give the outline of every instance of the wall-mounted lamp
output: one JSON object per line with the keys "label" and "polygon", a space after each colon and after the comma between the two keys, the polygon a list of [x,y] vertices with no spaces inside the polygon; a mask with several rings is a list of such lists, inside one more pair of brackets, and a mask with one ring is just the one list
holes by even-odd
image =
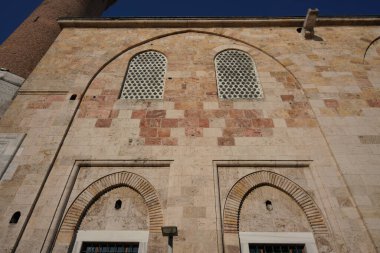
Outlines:
{"label": "wall-mounted lamp", "polygon": [[178,236],[178,231],[176,226],[165,226],[161,227],[163,237],[164,236],[168,236],[168,253],[172,253],[173,251],[173,236]]}
{"label": "wall-mounted lamp", "polygon": [[273,206],[271,201],[268,200],[264,203],[266,204],[266,208],[268,211],[272,211],[273,210]]}

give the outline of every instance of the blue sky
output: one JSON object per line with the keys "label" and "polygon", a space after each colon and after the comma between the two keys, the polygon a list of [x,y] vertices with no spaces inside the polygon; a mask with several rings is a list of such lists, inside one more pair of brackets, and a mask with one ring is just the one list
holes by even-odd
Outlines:
{"label": "blue sky", "polygon": [[[380,0],[259,0],[195,0],[189,1],[167,0],[140,0],[136,1],[118,0],[117,3],[107,10],[103,16],[109,17],[152,16],[255,16],[273,17],[280,16],[301,16],[305,15],[307,8],[319,8],[321,16],[347,16],[376,15],[380,15]],[[1,4],[0,27],[0,43],[2,43],[12,32],[43,0],[12,0],[10,1],[5,1]]]}

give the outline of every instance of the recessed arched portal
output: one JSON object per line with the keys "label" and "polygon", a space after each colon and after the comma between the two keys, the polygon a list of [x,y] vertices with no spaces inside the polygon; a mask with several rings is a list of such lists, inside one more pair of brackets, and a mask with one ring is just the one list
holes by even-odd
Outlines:
{"label": "recessed arched portal", "polygon": [[[312,230],[308,235],[313,244],[306,247],[313,252],[317,252],[314,237],[321,238],[328,236],[329,232],[324,220],[323,215],[314,201],[307,192],[298,185],[286,177],[270,171],[259,171],[247,175],[236,182],[228,193],[224,207],[222,224],[225,252],[231,253],[244,252],[248,252],[248,244],[245,245],[241,240],[246,240],[246,238],[239,238],[239,236],[246,236],[245,232],[241,233],[239,221],[243,204],[248,195],[259,188],[272,187],[289,196],[290,201],[294,201],[299,207],[305,220],[304,224]],[[269,200],[262,202],[263,207],[270,205],[265,211],[272,212],[276,205]],[[274,231],[275,237],[282,236]],[[260,232],[260,227],[256,229]],[[285,234],[291,234],[285,232]]]}
{"label": "recessed arched portal", "polygon": [[131,188],[141,195],[147,207],[149,216],[149,231],[153,233],[160,233],[163,222],[163,215],[161,205],[156,191],[152,185],[144,178],[136,174],[129,172],[117,172],[101,178],[91,184],[78,195],[67,211],[59,230],[57,241],[59,244],[66,243],[72,246],[75,239],[75,234],[88,210],[97,199],[107,192],[119,187],[127,187]]}
{"label": "recessed arched portal", "polygon": [[239,215],[242,203],[247,195],[254,189],[265,185],[274,187],[284,192],[294,199],[304,212],[309,222],[312,229],[315,234],[324,234],[329,233],[321,212],[309,194],[294,182],[283,176],[273,172],[267,171],[260,171],[258,172],[252,173],[240,179],[232,188],[228,193],[224,208],[223,219],[223,227],[224,233],[233,233],[237,234],[239,231]]}

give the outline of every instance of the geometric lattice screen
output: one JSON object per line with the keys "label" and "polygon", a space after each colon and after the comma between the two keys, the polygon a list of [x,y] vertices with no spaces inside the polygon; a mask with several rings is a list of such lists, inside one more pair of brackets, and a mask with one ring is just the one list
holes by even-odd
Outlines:
{"label": "geometric lattice screen", "polygon": [[263,98],[263,92],[259,80],[254,62],[249,55],[239,50],[225,50],[217,55],[215,59],[218,93],[219,98],[226,99],[258,99]]}
{"label": "geometric lattice screen", "polygon": [[147,51],[136,55],[131,59],[127,72],[125,80],[121,94],[121,98],[132,99],[163,99],[164,82],[164,78],[167,66],[167,62],[166,57],[162,54],[158,52],[154,51]]}

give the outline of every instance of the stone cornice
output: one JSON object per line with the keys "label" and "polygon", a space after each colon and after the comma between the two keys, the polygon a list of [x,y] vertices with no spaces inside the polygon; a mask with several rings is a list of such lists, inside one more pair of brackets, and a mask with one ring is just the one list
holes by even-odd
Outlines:
{"label": "stone cornice", "polygon": [[[62,18],[57,21],[62,28],[202,28],[225,27],[301,27],[305,18],[301,17],[290,17],[268,18],[247,18],[241,17],[243,18],[97,18],[93,19],[81,18]],[[320,17],[317,22],[317,26],[380,26],[380,17]]]}

